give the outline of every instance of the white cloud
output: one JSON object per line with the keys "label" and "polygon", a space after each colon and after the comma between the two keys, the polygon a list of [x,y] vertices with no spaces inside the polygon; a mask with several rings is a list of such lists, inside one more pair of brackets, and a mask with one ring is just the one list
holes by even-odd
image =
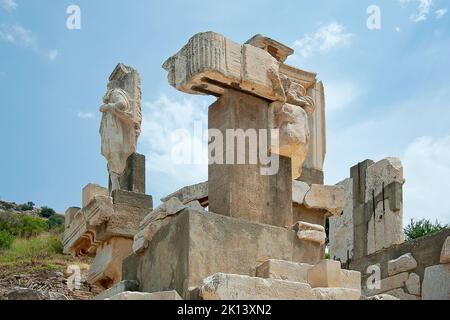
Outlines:
{"label": "white cloud", "polygon": [[45,57],[51,61],[54,61],[57,57],[59,53],[56,49],[49,50],[45,50],[40,47],[38,40],[36,36],[31,30],[27,29],[19,24],[9,25],[2,24],[0,27],[0,42],[5,42],[11,44],[16,45],[23,48],[28,48],[32,50],[36,53],[40,55]]}
{"label": "white cloud", "polygon": [[397,26],[396,28],[395,26],[395,30],[398,34],[399,33],[401,32],[401,28]]}
{"label": "white cloud", "polygon": [[401,5],[404,7],[410,4],[411,3],[416,3],[417,5],[417,13],[410,15],[410,19],[415,22],[419,22],[427,20],[430,13],[431,7],[433,3],[433,0],[399,0]]}
{"label": "white cloud", "polygon": [[442,9],[440,9],[435,11],[436,19],[440,19],[444,16],[445,16],[448,11],[448,9],[446,8]]}
{"label": "white cloud", "polygon": [[50,50],[50,51],[47,56],[50,61],[54,61],[57,57],[59,53],[58,50]]}
{"label": "white cloud", "polygon": [[14,11],[17,7],[18,6],[16,1],[14,0],[1,0],[0,5],[3,9],[9,12],[10,12]]}
{"label": "white cloud", "polygon": [[31,47],[36,48],[36,39],[32,31],[29,30],[20,25],[0,25],[0,41],[6,42],[24,47]]}
{"label": "white cloud", "polygon": [[[207,138],[194,135],[194,124],[200,124],[205,135],[207,127],[207,108],[211,99],[206,97],[194,97],[175,99],[162,95],[154,101],[144,103],[142,109],[143,114],[142,131],[139,141],[139,151],[146,155],[148,181],[153,181],[148,186],[156,201],[184,186],[201,182],[207,180]],[[180,142],[175,139],[180,137],[172,135],[178,131],[187,133],[182,137],[183,151],[192,152],[192,159],[176,159],[172,154],[174,147],[180,146]],[[180,163],[180,160],[195,163]]]}
{"label": "white cloud", "polygon": [[313,33],[307,34],[300,39],[294,42],[294,46],[300,48],[298,50],[303,57],[306,58],[316,53],[320,53],[323,54],[329,52],[331,49],[339,47],[344,47],[349,45],[354,35],[350,33],[345,32],[345,27],[342,25],[335,22],[320,27],[317,31]]}
{"label": "white cloud", "polygon": [[81,119],[91,119],[95,117],[95,115],[93,113],[89,112],[78,112],[77,117]]}
{"label": "white cloud", "polygon": [[450,136],[446,136],[439,138],[434,138],[429,136],[425,136],[417,139],[408,145],[402,158],[404,166],[404,173],[406,178],[406,182],[404,188],[404,222],[408,223],[412,217],[416,220],[423,218],[427,218],[434,222],[437,218],[441,223],[450,224],[450,207],[446,203],[446,199],[448,199],[450,190]]}
{"label": "white cloud", "polygon": [[326,87],[325,93],[326,103],[327,112],[334,112],[350,106],[361,94],[361,90],[359,86],[352,82],[338,81],[340,82],[327,82]]}

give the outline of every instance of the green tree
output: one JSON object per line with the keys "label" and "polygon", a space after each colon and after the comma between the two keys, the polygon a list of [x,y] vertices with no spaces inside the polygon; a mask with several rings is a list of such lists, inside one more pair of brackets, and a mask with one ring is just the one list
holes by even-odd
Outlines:
{"label": "green tree", "polygon": [[19,209],[22,211],[28,211],[33,210],[33,209],[35,205],[33,202],[30,201],[24,204],[19,205]]}
{"label": "green tree", "polygon": [[411,222],[405,227],[404,232],[406,237],[406,241],[410,241],[424,236],[433,234],[450,227],[449,225],[442,225],[437,221],[433,224],[430,220],[426,219],[422,219],[418,221],[411,219]]}
{"label": "green tree", "polygon": [[34,236],[36,236],[43,232],[48,231],[48,225],[47,221],[41,218],[37,218],[27,215],[22,215],[20,218],[20,225],[18,231],[18,235],[23,238],[27,238],[28,239]]}
{"label": "green tree", "polygon": [[64,228],[65,218],[66,217],[56,214],[54,215],[53,215],[49,218],[48,219],[49,228],[52,230],[53,230],[57,229],[60,230]]}
{"label": "green tree", "polygon": [[41,217],[46,218],[50,218],[52,216],[56,214],[56,212],[51,208],[44,206],[41,209],[40,213],[39,213]]}

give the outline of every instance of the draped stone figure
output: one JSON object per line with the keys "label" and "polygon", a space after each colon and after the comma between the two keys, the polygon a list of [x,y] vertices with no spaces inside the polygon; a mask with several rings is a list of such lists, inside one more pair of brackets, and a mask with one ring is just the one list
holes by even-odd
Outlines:
{"label": "draped stone figure", "polygon": [[119,64],[111,76],[108,85],[108,90],[103,99],[103,104],[99,110],[103,113],[100,127],[101,143],[101,154],[107,159],[111,185],[110,192],[120,189],[120,177],[124,172],[128,158],[136,151],[137,142],[140,132],[141,119],[140,100],[140,86],[139,76],[136,71],[126,66]]}

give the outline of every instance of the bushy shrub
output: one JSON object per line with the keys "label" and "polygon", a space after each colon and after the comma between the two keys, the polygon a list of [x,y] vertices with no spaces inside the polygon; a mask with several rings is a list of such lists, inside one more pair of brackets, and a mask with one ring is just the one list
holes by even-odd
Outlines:
{"label": "bushy shrub", "polygon": [[46,218],[50,218],[52,216],[56,214],[56,212],[51,208],[44,206],[41,209],[40,213],[39,213],[41,217]]}
{"label": "bushy shrub", "polygon": [[450,227],[449,225],[441,225],[437,220],[434,224],[427,219],[423,219],[415,222],[413,218],[408,225],[404,230],[407,242],[424,236],[433,234]]}
{"label": "bushy shrub", "polygon": [[51,230],[62,231],[64,230],[65,217],[61,215],[55,214],[56,215],[52,215],[49,219],[48,217],[48,223],[49,227]]}
{"label": "bushy shrub", "polygon": [[20,237],[29,239],[30,238],[38,235],[45,231],[48,231],[48,222],[41,218],[36,218],[31,216],[25,215],[21,215],[20,220],[20,224],[17,231],[16,231],[18,236]]}
{"label": "bushy shrub", "polygon": [[9,232],[0,230],[0,250],[5,249],[9,249],[13,243],[14,241],[14,236],[11,234]]}
{"label": "bushy shrub", "polygon": [[33,202],[30,201],[24,204],[22,204],[18,206],[19,210],[24,211],[28,211],[33,210],[33,209],[35,205]]}

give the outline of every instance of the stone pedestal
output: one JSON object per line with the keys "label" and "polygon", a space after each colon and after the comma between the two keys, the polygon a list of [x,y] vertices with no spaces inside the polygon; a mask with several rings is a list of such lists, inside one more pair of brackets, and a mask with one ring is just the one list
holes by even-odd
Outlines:
{"label": "stone pedestal", "polygon": [[[210,164],[208,168],[209,200],[209,208],[211,212],[239,218],[250,221],[284,227],[293,224],[291,203],[292,193],[291,162],[289,158],[279,157],[279,168],[274,175],[262,175],[261,170],[263,166],[259,160],[260,147],[254,145],[253,150],[257,151],[257,164],[250,164],[249,149],[250,132],[243,140],[235,139],[233,149],[235,157],[232,164]],[[268,130],[269,112],[269,101],[233,90],[228,90],[209,108],[208,119],[209,129],[217,129],[221,131],[224,138],[228,138],[227,129],[233,130],[240,129],[244,131],[251,130],[258,136],[260,129]],[[238,144],[245,144],[245,164],[237,164]],[[227,158],[227,151],[225,147],[233,143],[227,139],[224,143],[224,162]],[[258,144],[258,138],[252,142]]]}
{"label": "stone pedestal", "polygon": [[128,257],[124,262],[124,280],[137,280],[140,284],[140,291],[151,292],[170,290],[177,290],[182,297],[189,298],[189,287],[197,287],[201,285],[203,279],[218,272],[255,276],[257,266],[270,259],[303,262],[314,264],[318,263],[323,257],[317,250],[312,250],[308,241],[303,241],[298,239],[295,231],[284,228],[256,223],[206,212],[189,209],[185,209],[178,214],[172,217],[170,221],[152,234],[152,238],[148,245],[142,253]]}

